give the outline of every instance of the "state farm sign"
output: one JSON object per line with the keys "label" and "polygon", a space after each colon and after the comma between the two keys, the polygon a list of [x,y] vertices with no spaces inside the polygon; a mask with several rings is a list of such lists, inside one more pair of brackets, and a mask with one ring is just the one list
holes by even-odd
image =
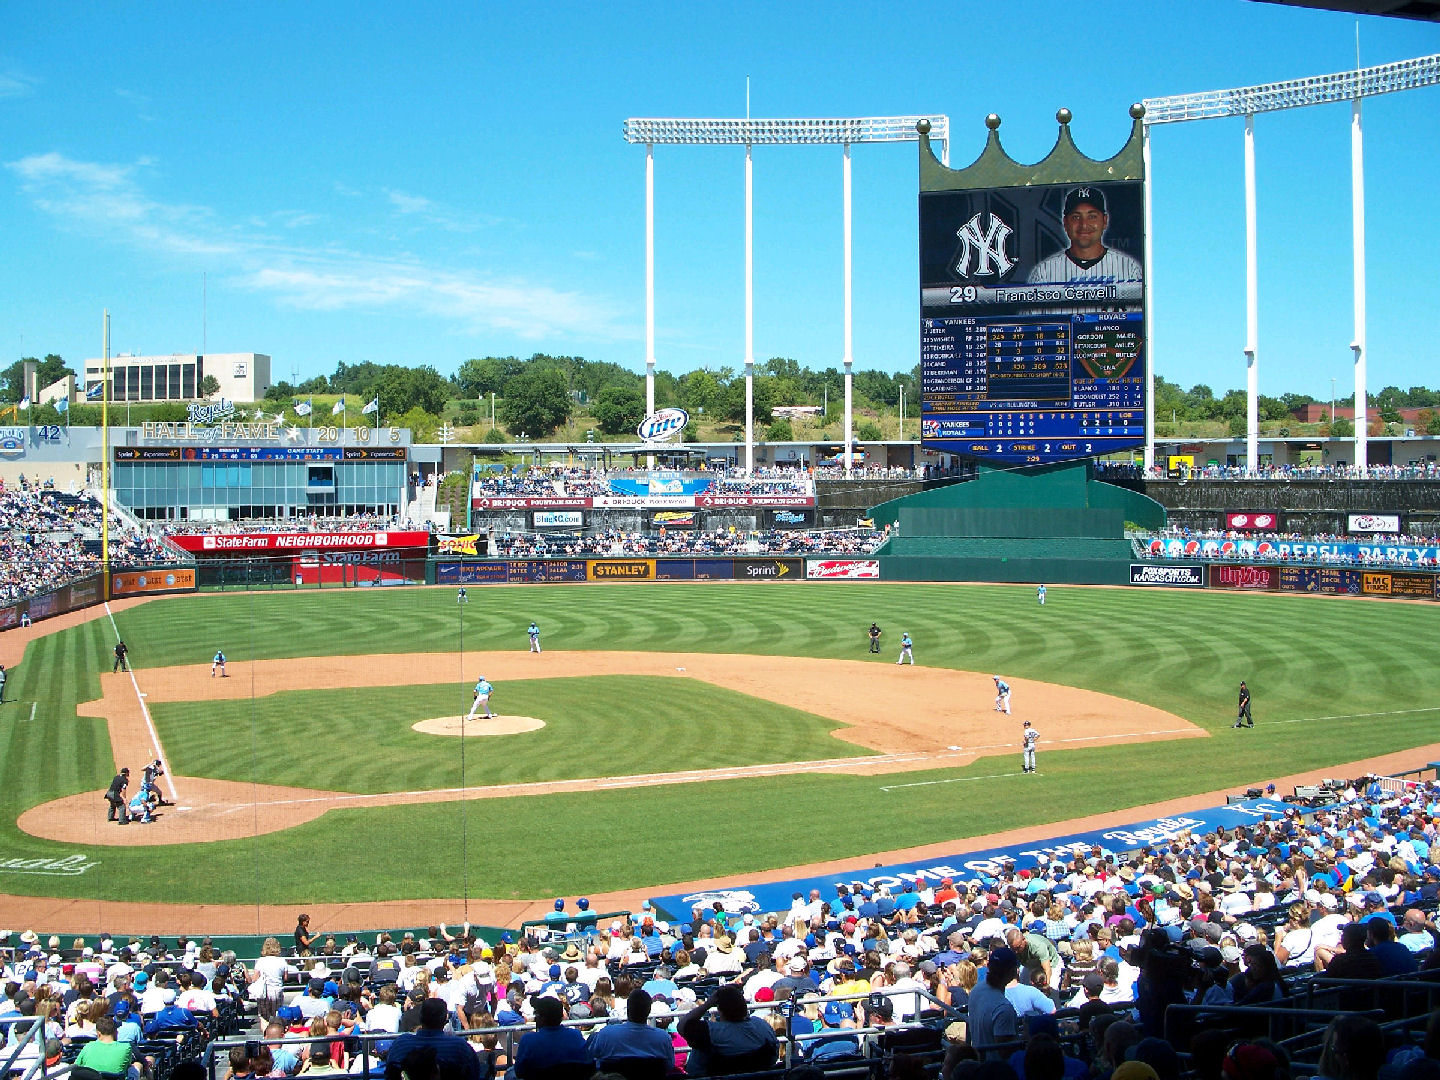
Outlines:
{"label": "state farm sign", "polygon": [[197,553],[266,552],[279,551],[368,549],[410,547],[429,547],[430,533],[422,531],[365,531],[361,532],[251,533],[187,534],[171,537],[172,541],[184,550]]}

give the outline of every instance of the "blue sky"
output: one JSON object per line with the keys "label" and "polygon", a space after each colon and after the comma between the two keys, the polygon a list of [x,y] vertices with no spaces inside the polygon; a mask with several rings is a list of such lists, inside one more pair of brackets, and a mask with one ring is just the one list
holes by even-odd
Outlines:
{"label": "blue sky", "polygon": [[[754,117],[948,113],[956,166],[980,152],[986,112],[1001,113],[1006,147],[1024,161],[1041,158],[1056,137],[1055,108],[1070,107],[1077,144],[1095,157],[1112,155],[1127,137],[1132,100],[1344,70],[1354,65],[1356,17],[1232,0],[1070,4],[1038,0],[918,6],[871,3],[592,4],[89,3],[7,0],[0,20],[0,360],[54,351],[73,361],[99,354],[102,308],[111,309],[113,352],[200,351],[203,275],[208,276],[208,350],[269,352],[276,378],[329,373],[339,361],[431,363],[445,373],[476,354],[572,353],[642,369],[644,350],[644,151],[620,138],[627,116],[743,116],[747,74]],[[1351,385],[1349,109],[1342,105],[1258,117],[1261,392],[1328,393]],[[1244,292],[1242,120],[1162,127],[1155,132],[1155,366],[1184,385],[1243,386]],[[1435,335],[1440,239],[1433,199],[1440,168],[1440,87],[1373,99],[1366,106],[1370,386],[1440,384]],[[743,355],[743,150],[657,147],[657,355],[662,368],[738,365]],[[838,147],[755,150],[755,353],[825,367],[841,360],[841,161]],[[859,366],[910,368],[918,358],[915,146],[854,148],[855,356]],[[1440,52],[1440,27],[1403,20],[1359,19],[1363,64]]]}

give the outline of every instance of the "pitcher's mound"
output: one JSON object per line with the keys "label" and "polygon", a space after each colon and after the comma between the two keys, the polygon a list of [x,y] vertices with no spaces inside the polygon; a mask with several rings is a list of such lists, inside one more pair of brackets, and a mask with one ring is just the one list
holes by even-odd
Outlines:
{"label": "pitcher's mound", "polygon": [[544,721],[531,717],[507,715],[496,715],[490,718],[479,717],[470,719],[454,716],[423,720],[412,725],[412,729],[421,733],[448,736],[490,736],[515,734],[539,729],[545,726]]}

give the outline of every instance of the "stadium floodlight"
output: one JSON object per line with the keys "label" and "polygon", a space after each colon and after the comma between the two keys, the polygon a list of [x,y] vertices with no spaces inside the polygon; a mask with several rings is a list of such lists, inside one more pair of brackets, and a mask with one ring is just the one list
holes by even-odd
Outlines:
{"label": "stadium floodlight", "polygon": [[[1368,467],[1367,434],[1363,403],[1367,400],[1364,234],[1363,143],[1360,106],[1363,98],[1440,84],[1440,53],[1348,71],[1252,86],[1143,99],[1143,150],[1147,191],[1145,241],[1148,249],[1152,239],[1149,218],[1151,202],[1150,129],[1156,125],[1232,117],[1245,117],[1245,169],[1247,300],[1246,364],[1247,368],[1246,469],[1253,472],[1258,466],[1258,416],[1256,238],[1255,219],[1254,118],[1256,114],[1341,102],[1351,103],[1351,157],[1354,338],[1350,346],[1354,355],[1356,415],[1354,463],[1363,473]],[[1147,389],[1145,463],[1147,469],[1154,465],[1153,396],[1154,358],[1146,371]],[[1153,321],[1153,262],[1147,259],[1145,312]]]}
{"label": "stadium floodlight", "polygon": [[767,145],[837,145],[843,148],[844,294],[845,452],[845,475],[851,475],[853,446],[851,398],[852,351],[851,286],[851,144],[918,142],[921,136],[917,126],[925,120],[930,141],[940,147],[942,164],[949,165],[949,119],[945,114],[918,115],[850,118],[694,118],[630,118],[622,125],[625,141],[646,147],[646,388],[647,412],[654,412],[654,246],[653,157],[655,145],[732,145],[745,147],[745,372],[746,388],[745,473],[753,471],[753,398],[752,147]]}

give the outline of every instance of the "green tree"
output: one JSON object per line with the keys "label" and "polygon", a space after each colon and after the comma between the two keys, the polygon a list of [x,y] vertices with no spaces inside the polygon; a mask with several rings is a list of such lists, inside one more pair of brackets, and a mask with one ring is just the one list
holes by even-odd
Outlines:
{"label": "green tree", "polygon": [[24,363],[33,362],[37,365],[35,383],[37,391],[43,390],[69,374],[76,374],[58,354],[47,354],[44,358],[26,357],[16,361],[0,370],[0,401],[18,403],[24,395]]}
{"label": "green tree", "polygon": [[385,365],[376,381],[363,394],[367,402],[379,395],[381,412],[387,423],[397,414],[406,412],[417,407],[425,412],[438,416],[443,410],[451,388],[449,383],[429,364],[413,368],[397,365]]}
{"label": "green tree", "polygon": [[500,404],[500,414],[511,434],[524,433],[533,438],[547,436],[568,419],[572,410],[572,402],[563,371],[556,367],[529,366],[509,382],[505,399]]}
{"label": "green tree", "polygon": [[713,414],[722,393],[722,387],[714,375],[705,368],[682,375],[679,380],[680,399],[684,407],[691,412],[703,413],[708,412]]}
{"label": "green tree", "polygon": [[855,439],[865,441],[877,441],[883,439],[883,432],[875,421],[867,419],[860,422],[855,429]]}
{"label": "green tree", "polygon": [[1237,415],[1232,415],[1228,417],[1227,423],[1229,434],[1233,437],[1246,436],[1246,430],[1247,420],[1245,415],[1242,413]]}
{"label": "green tree", "polygon": [[613,383],[600,391],[593,407],[593,413],[602,432],[612,435],[618,435],[635,429],[645,415],[645,402],[639,390],[633,387]]}
{"label": "green tree", "polygon": [[494,393],[503,397],[507,382],[523,369],[524,363],[514,356],[473,358],[464,361],[457,372],[455,379],[461,397],[480,399]]}
{"label": "green tree", "polygon": [[787,417],[776,418],[768,427],[766,436],[768,441],[774,442],[787,441],[792,441],[794,437],[791,422]]}
{"label": "green tree", "polygon": [[1440,436],[1440,413],[1435,413],[1427,421],[1424,428],[1425,434]]}
{"label": "green tree", "polygon": [[1334,437],[1352,437],[1355,433],[1354,423],[1349,419],[1345,417],[1340,417],[1332,423],[1330,434]]}
{"label": "green tree", "polygon": [[220,391],[220,384],[218,378],[212,374],[207,374],[202,378],[199,389],[201,397],[207,399],[212,397]]}
{"label": "green tree", "polygon": [[429,412],[415,405],[403,413],[395,414],[386,409],[387,425],[410,429],[414,440],[418,442],[426,442],[431,440],[440,423],[438,415]]}

